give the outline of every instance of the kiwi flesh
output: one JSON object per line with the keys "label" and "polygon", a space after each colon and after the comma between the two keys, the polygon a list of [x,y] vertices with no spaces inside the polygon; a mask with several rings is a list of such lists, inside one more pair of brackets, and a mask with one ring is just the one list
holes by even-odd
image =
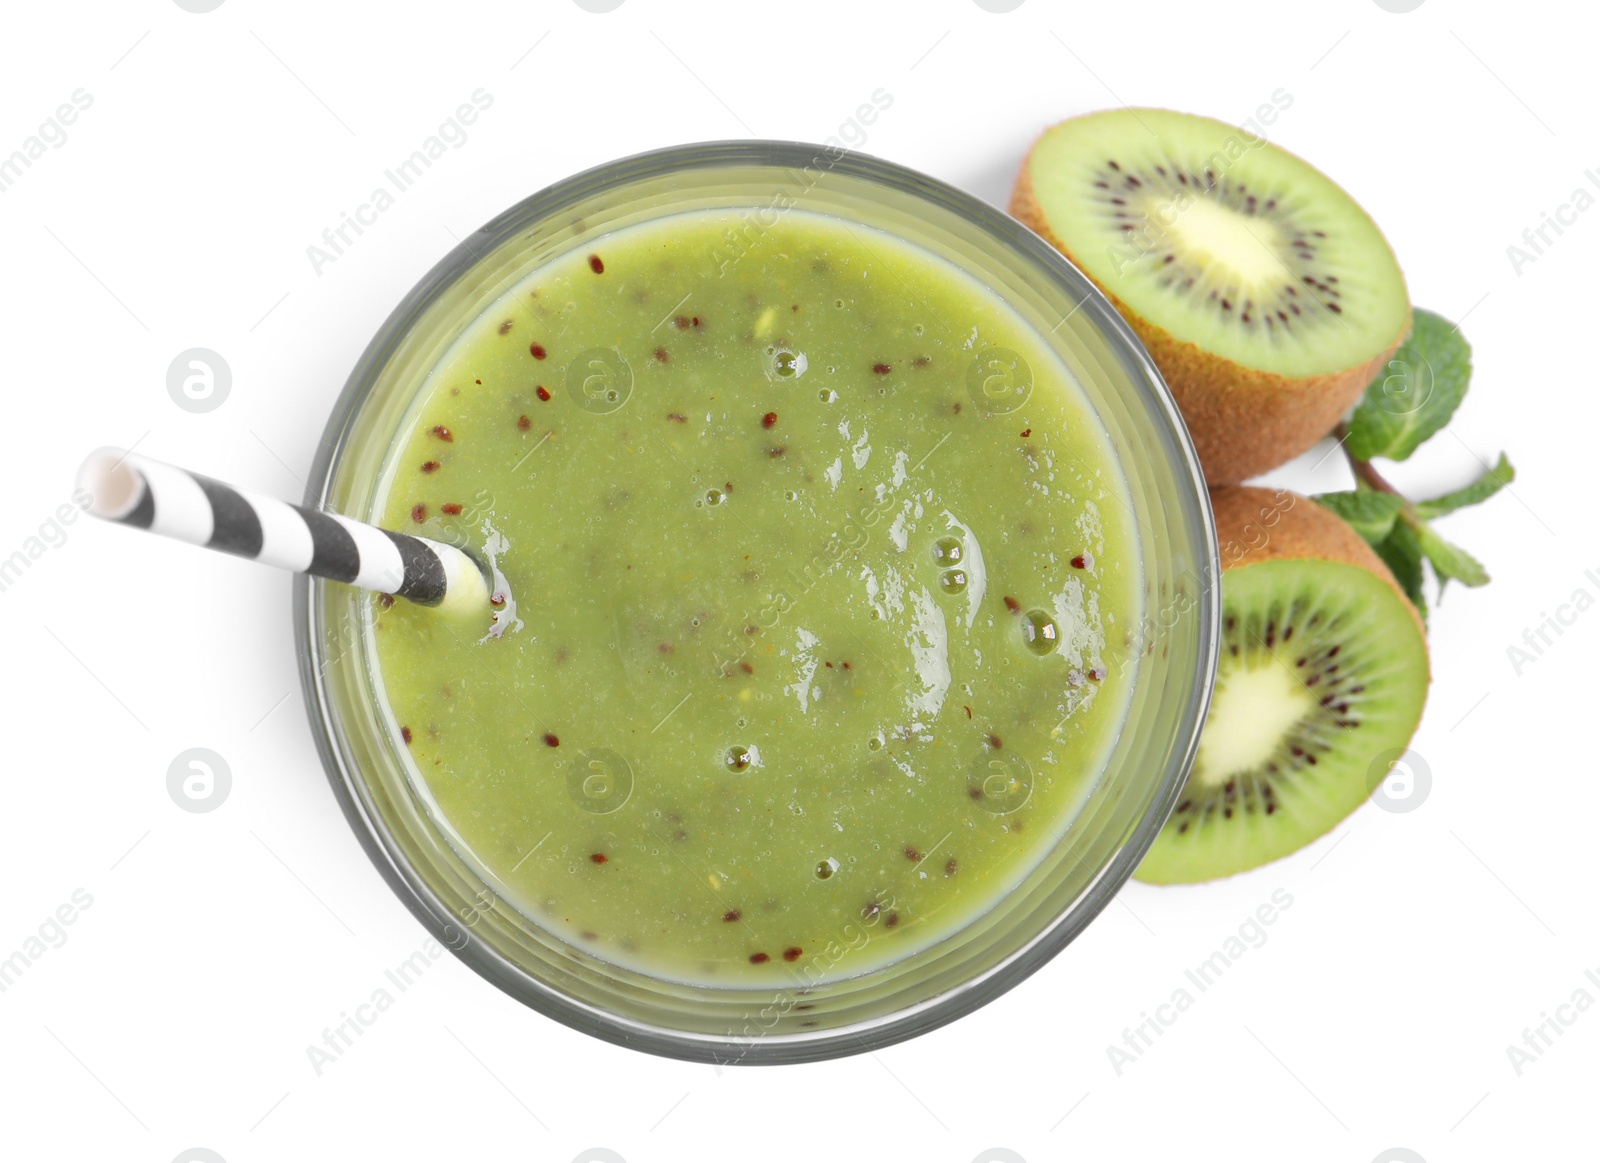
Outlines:
{"label": "kiwi flesh", "polygon": [[1353,405],[1410,329],[1406,284],[1393,252],[1375,224],[1347,193],[1308,163],[1252,134],[1209,118],[1155,109],[1117,109],[1078,117],[1053,126],[1038,139],[1021,168],[1010,212],[1061,250],[1105,292],[1148,347],[1184,413],[1209,483],[1237,483],[1274,468],[1310,448]]}
{"label": "kiwi flesh", "polygon": [[1382,562],[1342,520],[1306,497],[1267,489],[1227,488],[1212,490],[1224,566],[1219,671],[1197,758],[1174,811],[1135,875],[1150,884],[1190,883],[1231,875],[1288,855],[1332,829],[1368,797],[1375,786],[1373,769],[1381,754],[1406,747],[1419,722],[1429,680],[1429,661],[1420,618]]}

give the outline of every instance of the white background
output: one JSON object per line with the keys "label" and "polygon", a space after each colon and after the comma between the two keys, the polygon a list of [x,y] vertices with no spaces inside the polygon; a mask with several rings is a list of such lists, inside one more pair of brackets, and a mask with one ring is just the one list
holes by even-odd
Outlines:
{"label": "white background", "polygon": [[[0,52],[0,155],[10,153],[80,87],[94,104],[0,199],[0,313],[7,341],[0,557],[20,547],[69,495],[76,462],[95,445],[114,444],[296,499],[328,410],[359,352],[398,299],[461,235],[544,184],[616,156],[698,138],[827,138],[879,87],[894,97],[863,147],[1001,203],[1030,138],[1054,119],[1127,101],[1244,119],[1281,87],[1294,100],[1269,133],[1343,182],[1388,232],[1419,303],[1461,320],[1475,348],[1476,386],[1452,426],[1392,475],[1422,493],[1462,485],[1504,447],[1522,471],[1511,491],[1441,524],[1495,574],[1487,590],[1452,589],[1431,622],[1436,678],[1416,748],[1434,773],[1429,799],[1405,816],[1366,807],[1300,855],[1227,882],[1183,890],[1130,886],[1078,943],[1015,992],[952,1027],[879,1053],[803,1068],[724,1070],[654,1059],[577,1035],[507,999],[449,957],[439,961],[337,1062],[315,1075],[305,1053],[426,937],[370,865],[336,808],[313,749],[294,675],[285,577],[83,519],[0,595],[6,744],[0,958],[19,947],[78,888],[94,902],[0,998],[0,1157],[166,1162],[198,1145],[228,1160],[466,1157],[565,1161],[600,1145],[630,1160],[923,1158],[964,1163],[999,1146],[1028,1159],[1373,1160],[1403,1146],[1429,1162],[1586,1154],[1600,1042],[1600,1006],[1585,1012],[1519,1077],[1506,1048],[1600,974],[1592,857],[1600,808],[1594,741],[1600,613],[1586,612],[1519,676],[1506,649],[1581,588],[1600,598],[1593,478],[1593,308],[1600,213],[1585,214],[1519,275],[1506,250],[1600,167],[1592,107],[1592,39],[1570,7],[1429,2],[1397,15],[1369,1],[1059,5],[1037,0],[997,15],[968,0],[786,4],[633,0],[602,16],[563,0],[439,5],[232,1],[199,16],[164,0],[9,6]],[[315,274],[305,250],[479,87],[495,98],[469,134],[334,264]],[[1279,888],[1294,899],[1255,947],[1118,1076],[1106,1053]],[[212,414],[187,414],[166,394],[167,365],[193,345],[217,350],[233,369],[232,395]],[[165,788],[173,756],[199,745],[225,756],[235,781],[226,803],[204,816],[179,810]],[[1318,452],[1273,478],[1310,490],[1348,487],[1341,460]]]}

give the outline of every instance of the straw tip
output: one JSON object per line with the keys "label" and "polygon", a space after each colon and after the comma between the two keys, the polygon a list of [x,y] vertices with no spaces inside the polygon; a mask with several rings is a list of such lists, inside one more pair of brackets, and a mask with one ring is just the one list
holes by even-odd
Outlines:
{"label": "straw tip", "polygon": [[76,477],[76,486],[88,494],[90,499],[87,511],[98,517],[116,519],[126,516],[138,503],[141,491],[140,474],[129,464],[130,452],[113,447],[103,447],[90,454],[81,464]]}
{"label": "straw tip", "polygon": [[443,612],[457,613],[486,610],[490,602],[489,584],[482,566],[467,552],[458,549],[454,552],[440,555],[446,572],[446,584],[445,595],[438,608]]}

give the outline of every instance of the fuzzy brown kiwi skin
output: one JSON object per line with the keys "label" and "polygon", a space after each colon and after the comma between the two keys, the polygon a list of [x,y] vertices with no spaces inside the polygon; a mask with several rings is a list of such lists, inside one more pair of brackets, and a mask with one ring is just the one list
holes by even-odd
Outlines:
{"label": "fuzzy brown kiwi skin", "polygon": [[1385,582],[1405,604],[1425,641],[1425,629],[1420,615],[1383,561],[1343,519],[1306,496],[1284,490],[1239,486],[1221,486],[1210,490],[1223,572],[1268,561],[1316,559],[1346,563],[1367,570]]}
{"label": "fuzzy brown kiwi skin", "polygon": [[1297,379],[1247,367],[1214,355],[1144,319],[1097,280],[1052,230],[1034,193],[1030,167],[1037,141],[1022,164],[1008,211],[1070,259],[1104,293],[1144,343],[1167,382],[1185,418],[1208,484],[1234,484],[1265,473],[1305,452],[1330,431],[1357,401],[1410,331],[1411,319],[1409,308],[1404,325],[1387,349],[1367,362],[1333,373]]}

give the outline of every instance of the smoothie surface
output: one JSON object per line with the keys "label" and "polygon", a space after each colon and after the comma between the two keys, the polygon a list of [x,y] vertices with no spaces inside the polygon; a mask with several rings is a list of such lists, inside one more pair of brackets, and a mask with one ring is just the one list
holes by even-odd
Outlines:
{"label": "smoothie surface", "polygon": [[472,546],[495,560],[507,598],[492,627],[375,596],[372,607],[377,670],[416,783],[459,849],[506,901],[560,940],[645,973],[693,983],[783,985],[852,975],[914,952],[982,913],[1050,851],[1099,777],[1125,713],[1136,665],[1122,648],[1139,624],[1141,577],[1124,482],[1099,423],[1063,365],[1006,303],[944,260],[867,226],[795,210],[755,229],[737,211],[684,214],[609,234],[527,275],[474,321],[435,369],[396,443],[374,517],[382,524]]}

